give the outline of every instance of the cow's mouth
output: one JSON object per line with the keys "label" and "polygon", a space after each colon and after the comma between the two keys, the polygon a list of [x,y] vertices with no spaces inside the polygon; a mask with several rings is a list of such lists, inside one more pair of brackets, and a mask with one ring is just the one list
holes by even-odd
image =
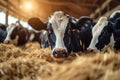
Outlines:
{"label": "cow's mouth", "polygon": [[54,49],[52,53],[52,55],[53,57],[58,59],[65,58],[69,56],[69,54],[66,49],[56,48],[58,49]]}
{"label": "cow's mouth", "polygon": [[98,51],[96,48],[92,49],[93,48],[88,48],[87,51],[89,53],[97,53]]}
{"label": "cow's mouth", "polygon": [[6,44],[10,44],[17,45],[18,44],[18,40],[19,36],[16,36],[16,38],[12,40],[5,40],[4,43]]}

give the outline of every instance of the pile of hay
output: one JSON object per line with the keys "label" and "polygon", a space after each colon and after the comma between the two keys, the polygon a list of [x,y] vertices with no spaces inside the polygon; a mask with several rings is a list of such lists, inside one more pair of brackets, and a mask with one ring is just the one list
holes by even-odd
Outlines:
{"label": "pile of hay", "polygon": [[77,53],[80,55],[79,57],[74,55],[74,54],[65,59],[63,62],[59,63],[54,60],[50,55],[51,51],[49,48],[44,49],[40,49],[38,43],[29,43],[24,46],[18,47],[11,45],[0,44],[0,80],[120,80],[120,53],[118,52],[116,52],[110,49],[107,50],[109,51],[94,54],[90,53]]}

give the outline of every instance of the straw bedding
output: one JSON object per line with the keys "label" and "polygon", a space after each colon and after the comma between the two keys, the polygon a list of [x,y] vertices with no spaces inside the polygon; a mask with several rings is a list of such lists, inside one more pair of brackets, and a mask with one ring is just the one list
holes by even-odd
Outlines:
{"label": "straw bedding", "polygon": [[99,53],[84,53],[78,52],[77,56],[75,55],[76,53],[71,54],[68,58],[59,62],[55,62],[57,61],[53,58],[52,58],[50,54],[51,52],[50,48],[42,49],[40,48],[38,43],[34,42],[35,43],[28,43],[24,46],[17,47],[12,45],[0,44],[0,80],[120,80],[120,53],[119,51],[117,52],[109,48],[108,49],[107,51]]}

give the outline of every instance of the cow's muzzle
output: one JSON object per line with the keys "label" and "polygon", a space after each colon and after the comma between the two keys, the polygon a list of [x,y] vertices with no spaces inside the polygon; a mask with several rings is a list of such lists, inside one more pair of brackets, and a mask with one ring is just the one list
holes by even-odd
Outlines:
{"label": "cow's muzzle", "polygon": [[68,53],[66,49],[59,48],[55,48],[52,53],[53,57],[58,58],[64,58],[68,57],[69,54]]}
{"label": "cow's muzzle", "polygon": [[91,53],[92,52],[97,52],[97,50],[95,49],[89,48],[88,47],[87,52]]}
{"label": "cow's muzzle", "polygon": [[6,44],[10,44],[12,42],[9,40],[5,40],[4,43]]}

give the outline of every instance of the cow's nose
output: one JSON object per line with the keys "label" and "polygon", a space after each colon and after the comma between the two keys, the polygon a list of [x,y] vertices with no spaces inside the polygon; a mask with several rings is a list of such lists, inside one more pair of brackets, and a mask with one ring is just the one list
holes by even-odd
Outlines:
{"label": "cow's nose", "polygon": [[58,48],[57,48],[53,50],[53,53],[52,53],[55,58],[63,58],[68,57],[68,53],[66,49]]}
{"label": "cow's nose", "polygon": [[5,40],[4,43],[6,44],[10,44],[10,40]]}
{"label": "cow's nose", "polygon": [[88,47],[87,52],[94,52],[96,50],[89,48]]}

